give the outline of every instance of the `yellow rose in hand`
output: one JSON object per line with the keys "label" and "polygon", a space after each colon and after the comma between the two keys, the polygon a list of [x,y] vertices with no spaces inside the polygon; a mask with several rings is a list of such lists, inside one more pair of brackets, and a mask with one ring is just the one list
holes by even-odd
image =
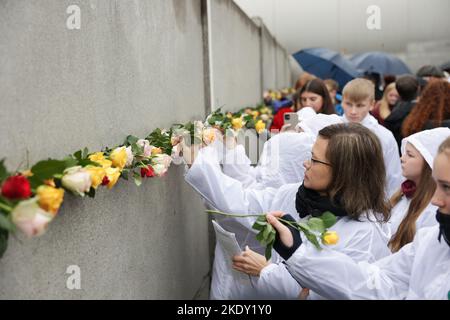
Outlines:
{"label": "yellow rose in hand", "polygon": [[121,174],[121,172],[119,168],[107,168],[106,171],[106,176],[108,180],[108,181],[107,185],[108,189],[112,189],[112,188],[117,182]]}
{"label": "yellow rose in hand", "polygon": [[64,189],[60,188],[55,188],[51,186],[46,185],[42,185],[37,188],[37,193],[39,205],[41,209],[54,215],[56,214],[60,207],[63,200],[64,194]]}
{"label": "yellow rose in hand", "polygon": [[124,147],[121,147],[114,149],[109,156],[112,162],[113,166],[117,168],[122,169],[125,167],[128,157],[127,158],[126,148]]}
{"label": "yellow rose in hand", "polygon": [[105,178],[106,172],[105,168],[101,167],[98,167],[89,165],[85,168],[88,172],[90,174],[91,180],[91,185],[95,190],[102,183],[104,176]]}
{"label": "yellow rose in hand", "polygon": [[255,125],[255,128],[258,134],[259,134],[264,131],[266,127],[265,123],[261,120],[258,120]]}
{"label": "yellow rose in hand", "polygon": [[243,122],[242,118],[235,118],[231,120],[232,125],[233,129],[238,130],[242,128],[243,126]]}
{"label": "yellow rose in hand", "polygon": [[322,237],[322,243],[326,245],[335,245],[339,241],[339,237],[336,231],[326,231],[324,235]]}

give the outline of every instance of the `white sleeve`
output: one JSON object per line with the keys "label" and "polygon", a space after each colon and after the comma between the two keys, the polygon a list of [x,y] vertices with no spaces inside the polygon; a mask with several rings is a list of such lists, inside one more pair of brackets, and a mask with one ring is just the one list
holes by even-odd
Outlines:
{"label": "white sleeve", "polygon": [[408,295],[409,281],[418,241],[406,245],[398,252],[382,259],[375,263],[371,264],[366,261],[356,262],[350,257],[340,252],[326,248],[320,251],[309,245],[302,245],[287,262],[287,268],[291,274],[300,284],[329,299],[403,299]]}
{"label": "white sleeve", "polygon": [[223,160],[223,172],[228,176],[240,181],[244,188],[256,186],[257,182],[256,175],[256,170],[251,165],[251,161],[246,155],[244,147],[242,145],[238,145],[234,148],[229,149],[225,148],[224,149],[225,152]]}
{"label": "white sleeve", "polygon": [[255,286],[258,293],[258,297],[261,296],[265,299],[298,299],[302,289],[298,282],[294,279],[288,271],[283,263],[276,264],[272,263],[266,267],[262,269],[262,270],[258,279]]}
{"label": "white sleeve", "polygon": [[[191,185],[209,204],[218,210],[228,213],[239,214],[260,214],[268,212],[273,199],[277,193],[277,189],[271,188],[267,188],[263,190],[245,189],[239,181],[225,175],[221,170],[214,148],[206,147],[200,150],[197,157],[185,176],[185,181]],[[242,219],[238,218],[240,222],[251,228],[255,218]]]}

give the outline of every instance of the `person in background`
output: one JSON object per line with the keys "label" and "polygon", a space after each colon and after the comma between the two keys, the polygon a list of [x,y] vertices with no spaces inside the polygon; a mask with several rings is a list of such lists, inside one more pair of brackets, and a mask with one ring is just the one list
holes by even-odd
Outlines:
{"label": "person in background", "polygon": [[441,69],[433,65],[427,65],[423,66],[418,70],[416,74],[418,77],[422,78],[427,81],[434,80],[442,80],[445,76]]}
{"label": "person in background", "polygon": [[389,224],[392,237],[389,244],[392,251],[396,252],[408,243],[412,241],[417,231],[422,228],[432,226],[436,224],[434,214],[438,208],[433,205],[430,202],[436,188],[436,184],[432,176],[432,170],[433,162],[439,146],[446,138],[450,137],[450,129],[446,128],[436,128],[436,129],[421,131],[402,140],[402,175],[406,180],[401,184],[401,188],[392,196],[390,201],[392,206],[391,217]]}
{"label": "person in background", "polygon": [[401,173],[400,160],[396,142],[391,132],[379,124],[377,120],[369,114],[374,104],[374,90],[373,83],[367,79],[357,78],[347,83],[343,90],[343,102],[344,116],[341,118],[346,122],[359,123],[366,127],[376,134],[381,142],[387,176],[386,179],[386,194],[389,198],[395,192],[402,181]]}
{"label": "person in background", "polygon": [[450,127],[450,83],[444,80],[432,80],[425,88],[417,104],[403,122],[402,127],[402,136],[407,136],[423,130],[439,127]]}
{"label": "person in background", "polygon": [[337,115],[341,116],[343,115],[343,111],[341,103],[342,99],[342,96],[338,93],[339,87],[339,83],[332,79],[325,79],[324,82],[329,92],[330,96],[330,97],[335,108],[335,111]]}
{"label": "person in background", "polygon": [[401,142],[404,136],[402,135],[401,130],[404,119],[406,118],[413,108],[417,102],[417,97],[419,93],[419,82],[416,77],[410,75],[406,75],[398,78],[395,86],[400,98],[397,104],[390,114],[384,121],[384,126],[391,131],[394,137],[397,142],[398,148],[398,153],[400,153],[400,148]]}
{"label": "person in background", "polygon": [[316,113],[331,114],[335,114],[333,105],[327,89],[323,81],[319,79],[313,79],[305,84],[296,94],[297,100],[290,106],[279,109],[275,115],[272,122],[271,131],[276,130],[280,131],[283,127],[284,123],[284,114],[290,112],[296,112],[304,107],[312,107]]}
{"label": "person in background", "polygon": [[317,77],[307,72],[303,72],[299,77],[295,84],[294,88],[296,92],[298,91],[310,81],[316,78]]}
{"label": "person in background", "polygon": [[371,114],[376,118],[381,125],[384,125],[384,121],[390,114],[399,99],[399,95],[395,87],[395,82],[385,87],[383,98],[375,104],[374,108],[371,110]]}

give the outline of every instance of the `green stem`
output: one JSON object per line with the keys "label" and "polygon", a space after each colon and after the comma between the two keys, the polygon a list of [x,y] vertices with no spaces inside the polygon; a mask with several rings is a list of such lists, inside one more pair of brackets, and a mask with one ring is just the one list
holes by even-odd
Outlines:
{"label": "green stem", "polygon": [[235,217],[245,218],[246,217],[256,217],[265,216],[265,214],[245,215],[240,215],[228,213],[220,212],[222,211],[212,210],[205,210],[207,213],[212,214],[218,214],[226,216]]}
{"label": "green stem", "polygon": [[13,208],[7,205],[0,202],[0,209],[2,209],[8,212],[11,212]]}

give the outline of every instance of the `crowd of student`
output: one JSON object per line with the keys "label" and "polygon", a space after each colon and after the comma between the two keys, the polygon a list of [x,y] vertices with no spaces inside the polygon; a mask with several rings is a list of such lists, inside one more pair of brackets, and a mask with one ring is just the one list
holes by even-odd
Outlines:
{"label": "crowd of student", "polygon": [[[282,131],[266,141],[258,166],[252,166],[243,147],[218,133],[215,142],[200,149],[194,160],[190,159],[185,179],[205,201],[207,206],[221,211],[244,215],[267,213],[267,220],[277,231],[272,259],[268,261],[252,227],[256,218],[217,217],[217,221],[223,228],[234,233],[244,252],[231,258],[220,245],[216,245],[211,288],[211,299],[450,299],[450,83],[432,68],[426,67],[419,70],[418,76],[404,75],[386,84],[380,100],[376,101],[376,83],[360,77],[347,83],[340,94],[335,80],[321,80],[305,73],[296,84],[296,93],[277,110],[271,127]],[[328,210],[338,217],[333,229],[339,236],[339,243],[319,250],[302,234],[277,219],[296,221],[318,216]],[[294,127],[284,124],[284,113],[298,112],[300,122]],[[244,278],[236,273],[248,274]]]}

